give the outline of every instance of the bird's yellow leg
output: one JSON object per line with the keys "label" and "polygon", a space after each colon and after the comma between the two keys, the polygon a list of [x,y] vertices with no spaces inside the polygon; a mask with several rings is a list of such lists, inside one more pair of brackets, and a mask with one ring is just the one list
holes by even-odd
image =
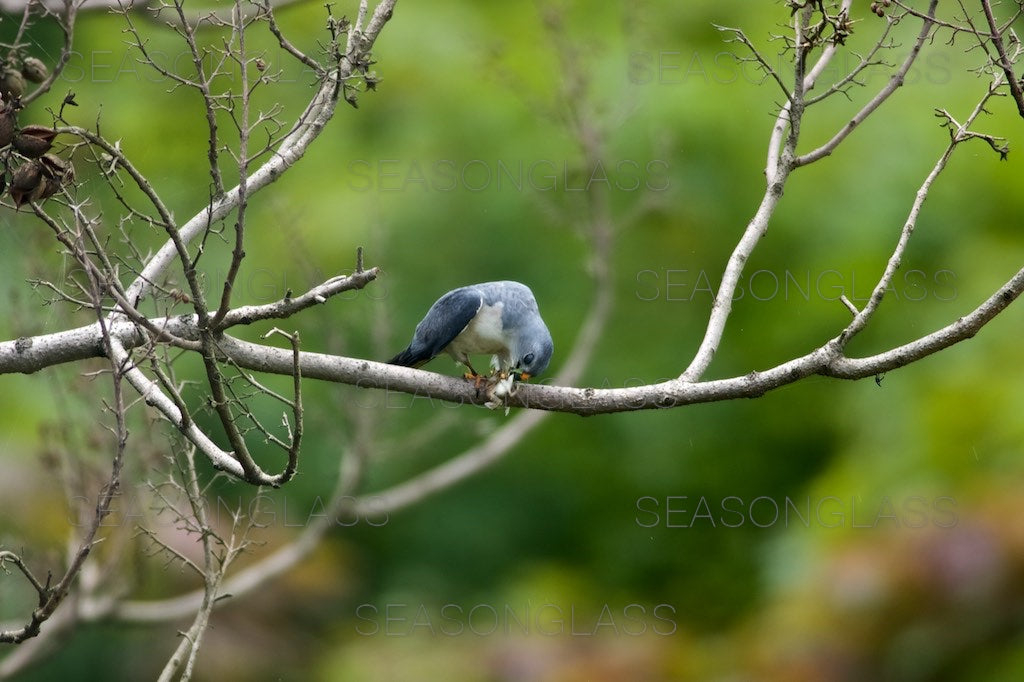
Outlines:
{"label": "bird's yellow leg", "polygon": [[476,389],[480,389],[486,382],[486,377],[477,373],[470,363],[468,361],[464,363],[469,370],[469,371],[463,374],[464,378],[473,382]]}

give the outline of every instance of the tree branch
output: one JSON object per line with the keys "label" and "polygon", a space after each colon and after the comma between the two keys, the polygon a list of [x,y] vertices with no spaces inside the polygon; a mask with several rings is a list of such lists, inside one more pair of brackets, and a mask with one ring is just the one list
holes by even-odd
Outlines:
{"label": "tree branch", "polygon": [[1020,80],[1014,72],[1013,61],[1008,54],[1004,43],[1002,34],[1004,29],[998,26],[989,0],[980,0],[990,31],[990,35],[986,36],[992,43],[998,55],[998,66],[1003,72],[1018,110],[1019,115],[1024,119],[1024,93],[1022,89]]}
{"label": "tree branch", "polygon": [[906,75],[917,58],[934,25],[934,17],[938,0],[931,0],[919,34],[910,51],[897,71],[891,76],[889,80],[862,109],[852,116],[846,124],[827,142],[815,149],[799,156],[794,159],[795,166],[804,166],[831,154],[843,140],[886,101],[904,82]]}
{"label": "tree branch", "polygon": [[122,390],[122,381],[124,377],[124,365],[116,359],[113,347],[116,342],[111,336],[101,305],[102,285],[95,276],[90,274],[91,295],[94,310],[97,315],[104,348],[104,355],[110,359],[113,388],[113,404],[111,408],[115,419],[115,443],[109,479],[102,487],[96,499],[94,515],[78,544],[63,575],[52,587],[49,575],[45,584],[36,579],[18,556],[8,552],[0,552],[0,569],[5,560],[15,564],[38,593],[38,608],[33,611],[27,624],[17,630],[7,630],[0,632],[0,642],[20,643],[38,634],[43,623],[49,619],[65,599],[91,551],[103,521],[110,512],[111,504],[119,489],[128,433],[125,421],[125,405]]}

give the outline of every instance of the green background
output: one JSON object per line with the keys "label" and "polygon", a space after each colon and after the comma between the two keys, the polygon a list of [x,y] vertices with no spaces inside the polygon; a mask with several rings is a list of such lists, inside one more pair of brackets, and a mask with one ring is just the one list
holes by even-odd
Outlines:
{"label": "green background", "polygon": [[[972,340],[872,382],[812,378],[751,400],[588,418],[554,414],[493,468],[377,525],[338,526],[309,560],[259,592],[217,609],[199,661],[198,680],[387,680],[1020,679],[1024,586],[1021,316],[1016,304]],[[580,385],[629,386],[677,376],[699,344],[725,260],[761,200],[767,140],[780,95],[712,24],[741,26],[784,71],[790,57],[775,57],[789,12],[781,3],[579,3],[545,6],[438,0],[400,3],[373,51],[381,84],[353,109],[344,105],[300,163],[249,205],[249,239],[235,303],[266,303],[354,267],[357,246],[384,274],[363,292],[339,297],[286,322],[302,334],[304,348],[381,360],[402,348],[429,303],[454,286],[494,279],[517,279],[532,286],[555,340],[554,373],[564,361],[592,296],[582,224],[586,192],[607,192],[615,222],[613,314]],[[839,293],[862,304],[885,265],[918,187],[949,139],[933,110],[965,118],[989,82],[968,71],[981,57],[963,36],[951,47],[940,32],[894,97],[829,157],[793,174],[768,233],[749,263],[709,379],[739,375],[802,355],[835,335],[850,319]],[[1009,98],[996,98],[976,128],[1009,138],[1012,151],[1004,162],[981,141],[962,146],[933,188],[893,289],[850,353],[864,356],[919,337],[971,311],[1021,266],[1021,123]],[[209,193],[201,100],[138,62],[117,16],[95,11],[81,16],[73,59],[52,93],[23,112],[21,121],[44,122],[69,88],[80,105],[65,116],[118,141],[181,220],[202,208]],[[254,560],[284,543],[323,506],[354,428],[348,416],[367,410],[376,430],[364,493],[384,488],[457,454],[512,418],[496,412],[306,381],[307,436],[297,479],[266,497]],[[68,442],[86,441],[100,416],[89,364],[0,379],[0,545],[24,550],[37,567],[58,563],[71,511],[45,455]],[[56,331],[90,320],[26,282],[68,276],[52,236],[34,217],[0,212],[0,334],[4,339]],[[22,679],[141,679],[153,677],[171,653],[183,622],[141,627],[106,622],[82,626]],[[570,46],[590,87],[575,103],[604,135],[601,167],[588,167],[565,124],[558,44]],[[314,76],[274,51],[272,39],[257,26],[250,42],[282,76],[256,98],[292,119],[312,92]],[[884,68],[874,67],[860,87],[811,109],[804,120],[802,152],[827,140],[886,79]],[[188,575],[145,552],[141,542],[126,562],[133,598],[170,596],[197,585]],[[323,6],[303,2],[278,15],[285,32],[310,53],[325,39]],[[116,245],[116,212],[95,169],[76,156],[81,196],[92,196]],[[179,39],[156,22],[139,21],[152,52],[183,73],[189,66]],[[169,445],[158,427],[129,452],[132,473],[151,476]],[[15,576],[0,579],[0,619],[20,618],[27,599]],[[883,23],[857,2],[851,51],[865,51]],[[30,51],[45,59],[59,51],[60,33],[44,21],[30,31]],[[203,261],[212,294],[227,265],[231,246],[217,241]],[[211,491],[211,504],[247,502],[254,492],[226,482]],[[900,61],[919,25],[907,20],[888,59]],[[98,446],[70,459],[101,470],[109,453]],[[142,252],[161,244],[160,234],[140,227],[131,236]],[[444,357],[427,368],[451,374],[458,370]],[[842,51],[826,78],[856,58]],[[560,30],[544,28],[551,11],[562,17]],[[273,325],[238,331],[252,341]],[[8,40],[17,24],[7,16],[0,26]]]}

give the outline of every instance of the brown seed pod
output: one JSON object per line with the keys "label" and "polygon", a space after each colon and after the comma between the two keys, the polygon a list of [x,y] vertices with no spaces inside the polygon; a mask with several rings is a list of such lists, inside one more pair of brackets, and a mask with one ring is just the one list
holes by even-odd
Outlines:
{"label": "brown seed pod", "polygon": [[26,87],[26,80],[18,70],[11,68],[7,68],[0,79],[0,91],[4,96],[12,99],[19,98],[23,95]]}
{"label": "brown seed pod", "polygon": [[41,83],[50,75],[47,67],[43,61],[35,57],[27,57],[23,62],[21,73],[28,81],[35,83]]}
{"label": "brown seed pod", "polygon": [[19,207],[25,203],[32,200],[32,194],[38,191],[44,181],[42,163],[37,160],[31,160],[22,164],[13,171],[9,190],[15,205]]}
{"label": "brown seed pod", "polygon": [[42,170],[44,178],[50,181],[50,184],[56,185],[57,189],[72,183],[75,177],[74,168],[70,161],[62,159],[52,154],[47,154],[39,159],[42,165]]}
{"label": "brown seed pod", "polygon": [[53,154],[45,154],[40,158],[43,168],[44,175],[65,182],[73,180],[74,176],[74,169],[70,161],[65,160]]}
{"label": "brown seed pod", "polygon": [[41,181],[32,192],[29,198],[32,201],[37,201],[51,197],[61,189],[62,185],[60,181],[44,176]]}
{"label": "brown seed pod", "polygon": [[15,119],[14,112],[6,107],[0,108],[0,147],[5,147],[13,141],[15,134]]}
{"label": "brown seed pod", "polygon": [[38,158],[49,150],[57,133],[51,128],[39,125],[29,125],[22,128],[13,141],[14,148],[23,155],[29,158]]}

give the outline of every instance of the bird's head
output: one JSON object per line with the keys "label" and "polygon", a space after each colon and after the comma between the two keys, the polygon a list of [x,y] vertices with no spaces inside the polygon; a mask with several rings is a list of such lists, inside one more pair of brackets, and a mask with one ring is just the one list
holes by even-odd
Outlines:
{"label": "bird's head", "polygon": [[543,373],[547,368],[553,353],[553,341],[549,331],[542,321],[537,317],[537,324],[530,325],[522,336],[520,340],[518,357],[514,358],[516,362],[515,367],[521,374],[521,378],[525,380]]}

